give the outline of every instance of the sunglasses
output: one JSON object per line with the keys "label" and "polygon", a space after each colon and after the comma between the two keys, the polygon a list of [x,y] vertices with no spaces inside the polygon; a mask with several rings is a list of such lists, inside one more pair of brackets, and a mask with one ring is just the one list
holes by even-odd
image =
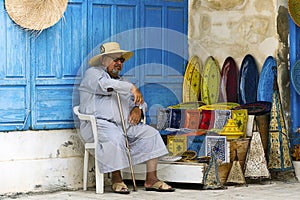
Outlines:
{"label": "sunglasses", "polygon": [[119,62],[124,63],[125,62],[125,58],[121,57],[114,58],[114,57],[107,55],[106,56],[111,58],[114,62],[116,62],[121,61]]}

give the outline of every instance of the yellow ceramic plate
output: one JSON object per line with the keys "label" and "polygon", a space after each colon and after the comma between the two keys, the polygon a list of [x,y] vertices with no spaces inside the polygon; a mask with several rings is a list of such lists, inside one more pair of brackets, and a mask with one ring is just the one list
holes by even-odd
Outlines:
{"label": "yellow ceramic plate", "polygon": [[193,55],[188,63],[185,73],[183,82],[182,101],[185,102],[198,101],[200,93],[200,87],[202,68],[201,61],[198,56],[194,55],[194,57]]}
{"label": "yellow ceramic plate", "polygon": [[233,107],[227,105],[217,104],[214,104],[210,105],[205,105],[200,107],[199,110],[229,110]]}
{"label": "yellow ceramic plate", "polygon": [[298,0],[289,0],[288,3],[288,10],[291,17],[295,24],[300,27],[300,1]]}
{"label": "yellow ceramic plate", "polygon": [[218,102],[219,95],[220,81],[220,68],[217,60],[216,60],[212,56],[208,57],[205,63],[202,77],[201,82],[201,100],[206,104],[213,104],[217,102]]}

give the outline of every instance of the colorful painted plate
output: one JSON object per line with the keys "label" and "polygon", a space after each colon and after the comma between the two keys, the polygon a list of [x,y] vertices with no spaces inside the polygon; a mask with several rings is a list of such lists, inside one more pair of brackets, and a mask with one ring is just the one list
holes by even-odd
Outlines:
{"label": "colorful painted plate", "polygon": [[205,110],[229,110],[233,108],[234,107],[239,106],[239,104],[234,105],[236,106],[231,106],[226,104],[222,104],[216,103],[217,104],[205,105],[201,106],[199,109],[200,111]]}
{"label": "colorful painted plate", "polygon": [[236,64],[236,63],[232,57],[227,57],[224,62],[221,72],[220,89],[219,101],[222,102],[237,102],[237,93],[238,73],[238,68]]}
{"label": "colorful painted plate", "polygon": [[203,68],[201,62],[201,61],[198,56],[194,55],[194,57],[193,55],[188,63],[185,73],[183,83],[183,88],[182,95],[183,93],[182,99],[183,97],[182,102],[185,102],[198,101],[200,94],[200,89],[201,75]]}
{"label": "colorful painted plate", "polygon": [[300,4],[299,0],[288,0],[288,10],[291,17],[295,24],[300,27]]}
{"label": "colorful painted plate", "polygon": [[201,81],[201,100],[206,104],[212,104],[218,102],[219,96],[220,76],[220,68],[217,60],[211,56],[207,58],[207,59],[204,66],[203,75]]}
{"label": "colorful painted plate", "polygon": [[271,56],[268,56],[263,65],[262,70],[260,74],[258,85],[257,94],[257,101],[263,101],[272,102],[273,85],[274,81],[274,73],[272,69],[273,67],[277,67],[277,64],[275,58]]}
{"label": "colorful painted plate", "polygon": [[254,58],[252,55],[248,54],[243,59],[239,75],[239,80],[238,87],[239,85],[238,92],[238,103],[242,105],[248,103],[255,102],[257,98],[258,78],[258,71],[256,63]]}
{"label": "colorful painted plate", "polygon": [[263,101],[256,101],[258,102],[253,102],[244,104],[236,107],[232,109],[234,110],[247,109],[248,111],[248,115],[263,115],[270,112],[272,107],[272,103],[271,102]]}
{"label": "colorful painted plate", "polygon": [[298,60],[293,66],[291,71],[291,75],[292,83],[296,92],[297,92],[299,96],[300,94],[300,60]]}

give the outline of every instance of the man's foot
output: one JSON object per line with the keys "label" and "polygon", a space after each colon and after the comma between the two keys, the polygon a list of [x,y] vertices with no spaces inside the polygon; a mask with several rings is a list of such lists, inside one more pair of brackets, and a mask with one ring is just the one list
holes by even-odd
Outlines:
{"label": "man's foot", "polygon": [[174,192],[175,190],[175,188],[173,188],[167,184],[165,182],[161,181],[158,180],[158,181],[151,185],[150,186],[145,183],[145,190],[148,191],[166,192]]}
{"label": "man's foot", "polygon": [[120,182],[122,183],[114,183],[112,184],[112,188],[113,192],[121,194],[129,194],[130,192],[128,189],[128,188],[124,182]]}

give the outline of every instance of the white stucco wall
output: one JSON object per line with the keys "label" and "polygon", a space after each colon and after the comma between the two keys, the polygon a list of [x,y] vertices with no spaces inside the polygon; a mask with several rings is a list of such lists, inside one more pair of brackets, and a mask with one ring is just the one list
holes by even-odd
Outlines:
{"label": "white stucco wall", "polygon": [[[51,191],[65,189],[76,189],[82,187],[83,163],[83,154],[84,148],[77,134],[76,130],[53,130],[49,131],[24,131],[16,132],[0,133],[0,194],[23,192],[28,192]],[[90,182],[94,181],[91,173],[90,178]]]}

